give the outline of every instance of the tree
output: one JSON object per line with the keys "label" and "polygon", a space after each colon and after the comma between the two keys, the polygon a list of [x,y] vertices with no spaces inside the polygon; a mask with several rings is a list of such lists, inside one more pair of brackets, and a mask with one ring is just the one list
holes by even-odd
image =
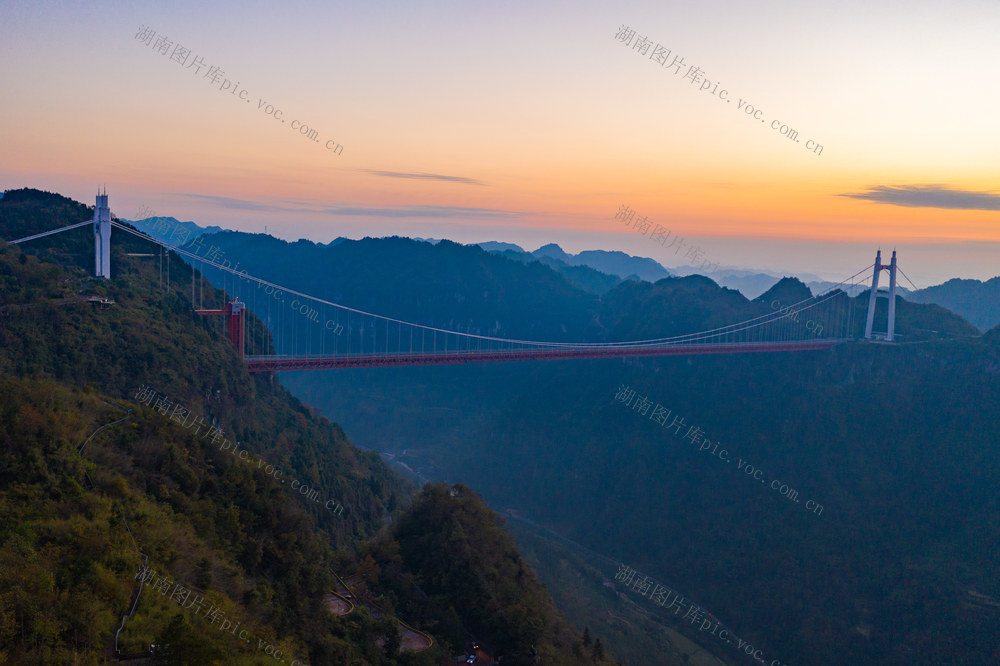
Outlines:
{"label": "tree", "polygon": [[178,612],[174,616],[159,638],[155,654],[170,664],[211,663],[222,656],[219,650],[209,641],[201,637],[193,628],[186,617]]}
{"label": "tree", "polygon": [[602,644],[600,638],[597,638],[594,644],[592,653],[595,660],[603,661],[604,657],[604,649]]}
{"label": "tree", "polygon": [[384,638],[383,651],[386,658],[392,660],[398,657],[401,645],[401,638],[397,622],[392,618],[386,616],[377,622],[375,627],[378,634]]}

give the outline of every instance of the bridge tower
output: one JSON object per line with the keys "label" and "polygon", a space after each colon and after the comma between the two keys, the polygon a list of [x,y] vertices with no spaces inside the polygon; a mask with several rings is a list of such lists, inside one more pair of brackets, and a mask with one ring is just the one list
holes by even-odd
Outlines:
{"label": "bridge tower", "polygon": [[245,316],[245,303],[237,301],[229,302],[223,309],[217,310],[196,310],[196,314],[219,316],[224,316],[227,318],[226,322],[227,336],[236,348],[239,354],[241,359],[245,356],[244,346],[245,332],[244,322]]}
{"label": "bridge tower", "polygon": [[95,239],[95,276],[110,279],[110,246],[111,224],[110,211],[108,205],[108,198],[105,187],[104,194],[97,193],[93,222]]}
{"label": "bridge tower", "polygon": [[[875,308],[877,298],[881,296],[887,296],[888,302],[887,330],[885,336],[885,340],[891,343],[894,339],[894,330],[896,299],[896,280],[897,264],[896,251],[893,250],[890,265],[881,265],[881,252],[879,249],[876,256],[871,291],[869,297],[868,308],[864,339],[872,340]],[[888,294],[881,294],[878,290],[879,275],[882,270],[889,270],[890,282]]]}

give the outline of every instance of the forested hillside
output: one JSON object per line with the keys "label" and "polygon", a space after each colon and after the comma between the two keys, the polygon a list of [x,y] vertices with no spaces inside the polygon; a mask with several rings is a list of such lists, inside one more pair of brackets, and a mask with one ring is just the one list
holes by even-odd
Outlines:
{"label": "forested hillside", "polygon": [[[415,487],[394,474],[375,453],[354,448],[340,428],[298,401],[266,374],[251,375],[212,322],[194,314],[190,297],[191,269],[174,256],[165,257],[170,279],[157,260],[127,254],[157,254],[152,244],[118,233],[113,244],[112,281],[96,281],[85,273],[92,265],[92,231],[88,226],[19,247],[0,242],[0,610],[0,663],[103,663],[116,655],[150,656],[157,663],[275,663],[448,664],[474,638],[510,663],[533,663],[525,644],[557,663],[576,664],[568,649],[583,637],[558,614],[544,590],[528,574],[520,598],[512,598],[507,578],[487,578],[477,592],[498,599],[495,618],[486,624],[458,581],[503,568],[490,565],[498,541],[471,540],[459,558],[443,543],[428,542],[422,555],[392,563],[392,571],[415,585],[366,579],[364,554],[407,518]],[[12,238],[78,222],[93,215],[86,207],[56,195],[28,190],[8,193],[0,201],[0,237]],[[363,580],[353,612],[337,616],[328,609],[337,576]],[[400,651],[396,613],[434,640],[427,649]],[[466,528],[489,535],[497,519],[469,492]],[[420,515],[419,526],[439,534],[453,519],[446,514]],[[431,565],[451,564],[451,582],[437,582]],[[207,287],[205,305],[222,305],[225,295]],[[526,572],[513,548],[504,548],[505,561]],[[435,605],[430,606],[420,589],[429,579]],[[445,618],[431,611],[452,608]]]}

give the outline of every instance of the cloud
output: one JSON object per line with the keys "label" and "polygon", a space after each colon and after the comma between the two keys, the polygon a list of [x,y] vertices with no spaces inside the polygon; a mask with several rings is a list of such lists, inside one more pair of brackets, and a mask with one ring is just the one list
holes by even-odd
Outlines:
{"label": "cloud", "polygon": [[483,185],[485,184],[474,179],[462,177],[433,174],[419,173],[411,173],[362,169],[360,171],[380,176],[392,178],[417,179],[426,180],[434,180],[476,185]]}
{"label": "cloud", "polygon": [[442,219],[475,218],[510,219],[522,217],[523,213],[495,209],[448,206],[410,205],[388,208],[372,208],[347,204],[335,204],[288,200],[282,205],[269,204],[256,201],[219,196],[181,193],[174,193],[175,196],[206,201],[223,208],[248,211],[290,213],[317,213],[342,216],[361,216],[395,218],[433,218]]}
{"label": "cloud", "polygon": [[223,208],[238,210],[256,211],[265,212],[302,212],[304,208],[298,207],[278,206],[249,200],[218,196],[194,194],[182,193],[172,193],[176,196],[187,198],[204,200]]}
{"label": "cloud", "polygon": [[984,210],[1000,211],[1000,195],[988,192],[981,192],[962,190],[942,185],[911,185],[909,186],[880,186],[870,187],[867,192],[839,194],[842,196],[863,199],[905,207],[921,207],[951,209]]}
{"label": "cloud", "polygon": [[426,218],[462,218],[475,217],[498,218],[515,218],[522,217],[521,213],[491,209],[444,206],[411,205],[394,208],[337,207],[322,211],[334,215],[379,216],[397,218],[421,217]]}

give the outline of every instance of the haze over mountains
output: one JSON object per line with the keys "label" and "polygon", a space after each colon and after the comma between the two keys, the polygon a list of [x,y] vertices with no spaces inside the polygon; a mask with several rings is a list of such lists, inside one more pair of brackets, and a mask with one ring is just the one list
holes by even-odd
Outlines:
{"label": "haze over mountains", "polygon": [[[487,251],[524,262],[534,260],[551,267],[577,287],[598,295],[604,294],[624,279],[636,279],[654,282],[665,277],[704,274],[693,266],[680,266],[669,270],[650,258],[633,256],[617,251],[590,250],[573,255],[565,252],[555,243],[547,244],[530,253],[516,244],[492,241],[475,244]],[[986,281],[967,279],[952,279],[941,285],[912,291],[901,285],[897,285],[898,292],[910,301],[941,305],[964,317],[983,332],[1000,323],[1000,277]],[[737,267],[727,267],[712,271],[708,276],[719,285],[737,290],[750,299],[755,299],[775,285],[784,275]],[[809,274],[797,274],[798,278],[815,294],[834,288],[836,284]],[[173,218],[162,218],[178,224],[197,235],[223,232],[216,226],[204,228],[193,222],[178,222]],[[157,217],[136,222],[141,230],[165,241],[169,235],[155,230]],[[414,238],[414,240],[437,244],[439,239]],[[326,245],[332,246],[349,239],[337,238]]]}

